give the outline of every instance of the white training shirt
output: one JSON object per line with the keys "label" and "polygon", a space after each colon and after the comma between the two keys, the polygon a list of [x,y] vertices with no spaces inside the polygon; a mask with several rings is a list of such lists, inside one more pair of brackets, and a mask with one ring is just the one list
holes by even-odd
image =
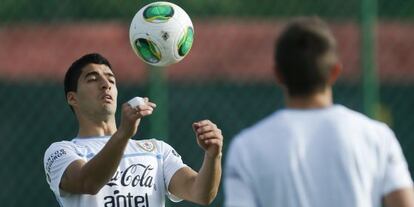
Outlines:
{"label": "white training shirt", "polygon": [[385,124],[372,120],[361,114],[348,109],[340,105],[334,105],[328,108],[307,110],[283,109],[272,114],[257,124],[243,131],[235,137],[229,149],[225,170],[225,207],[376,207],[380,207],[382,197],[397,189],[409,187],[413,185],[401,148],[394,134]]}
{"label": "white training shirt", "polygon": [[76,138],[71,141],[64,141],[53,143],[46,151],[44,158],[44,166],[47,180],[61,207],[137,207],[163,207],[165,202],[165,195],[175,202],[181,201],[167,191],[170,180],[177,170],[186,166],[182,161],[180,155],[169,145],[164,142],[153,139],[149,140],[130,140],[126,148],[122,159],[117,170],[110,181],[95,195],[79,194],[72,194],[62,191],[59,186],[62,176],[65,170],[73,161],[81,159],[87,161],[93,158],[106,144],[110,137],[83,138]]}

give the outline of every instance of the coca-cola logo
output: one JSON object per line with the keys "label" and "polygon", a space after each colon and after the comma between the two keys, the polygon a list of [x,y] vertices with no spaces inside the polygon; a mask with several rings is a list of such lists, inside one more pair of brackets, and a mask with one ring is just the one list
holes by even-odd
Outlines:
{"label": "coca-cola logo", "polygon": [[117,171],[111,179],[107,184],[107,185],[111,187],[114,186],[118,186],[120,185],[125,187],[128,186],[136,187],[137,186],[141,187],[152,188],[154,185],[154,178],[151,172],[155,169],[149,164],[150,165],[138,164],[132,164],[124,170],[122,171]]}

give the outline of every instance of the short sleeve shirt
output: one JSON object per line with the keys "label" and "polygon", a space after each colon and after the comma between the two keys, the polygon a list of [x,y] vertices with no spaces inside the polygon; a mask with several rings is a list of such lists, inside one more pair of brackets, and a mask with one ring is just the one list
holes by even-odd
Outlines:
{"label": "short sleeve shirt", "polygon": [[340,105],[335,105],[329,108],[306,110],[285,109],[277,111],[255,125],[245,130],[234,138],[227,154],[224,183],[226,207],[265,207],[270,206],[299,207],[350,207],[381,206],[382,197],[391,192],[403,188],[411,188],[413,184],[408,167],[400,146],[394,134],[388,126]]}
{"label": "short sleeve shirt", "polygon": [[185,167],[180,156],[171,146],[164,142],[155,139],[145,140],[130,140],[125,150],[122,158],[117,170],[109,181],[96,195],[78,194],[72,194],[65,192],[59,188],[60,181],[67,167],[75,160],[83,160],[87,162],[95,156],[104,146],[111,137],[96,137],[94,138],[76,138],[71,141],[64,141],[53,143],[46,151],[44,158],[44,167],[46,175],[46,179],[57,200],[61,206],[67,207],[72,206],[83,206],[87,207],[102,206],[110,206],[114,207],[121,206],[164,206],[166,194],[173,201],[177,202],[181,200],[168,192],[168,186],[172,177],[180,168]]}

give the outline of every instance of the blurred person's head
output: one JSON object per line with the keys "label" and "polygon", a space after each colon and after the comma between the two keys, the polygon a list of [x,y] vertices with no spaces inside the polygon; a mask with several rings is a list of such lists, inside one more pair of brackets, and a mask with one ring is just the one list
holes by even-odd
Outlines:
{"label": "blurred person's head", "polygon": [[97,118],[103,118],[115,114],[116,109],[117,89],[114,75],[111,68],[111,65],[107,59],[101,55],[96,53],[90,53],[92,54],[87,54],[74,61],[67,71],[64,80],[64,88],[67,102],[71,108],[79,118],[80,113],[87,116],[94,116]]}
{"label": "blurred person's head", "polygon": [[278,81],[284,86],[289,96],[294,97],[310,96],[316,93],[323,92],[333,84],[337,78],[341,69],[336,50],[336,41],[327,24],[317,17],[312,17],[308,18],[299,18],[288,24],[281,34],[276,42],[274,58],[275,64],[275,70]]}

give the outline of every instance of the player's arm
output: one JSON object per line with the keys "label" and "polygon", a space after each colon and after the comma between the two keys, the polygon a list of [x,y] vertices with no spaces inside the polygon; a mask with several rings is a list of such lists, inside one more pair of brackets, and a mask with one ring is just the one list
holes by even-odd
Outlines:
{"label": "player's arm", "polygon": [[81,160],[77,160],[71,163],[66,169],[60,182],[60,189],[66,192],[77,194],[95,194],[106,184],[116,171],[124,152],[124,150],[130,138],[135,135],[141,117],[152,114],[155,104],[148,102],[148,104],[139,106],[135,108],[133,108],[126,103],[122,107],[122,115],[120,128],[113,135],[99,153],[87,162]]}
{"label": "player's arm", "polygon": [[169,191],[176,196],[189,201],[203,205],[208,205],[213,201],[217,194],[220,182],[222,170],[221,165],[223,138],[221,131],[215,124],[208,120],[204,120],[193,124],[193,128],[196,135],[197,142],[201,148],[205,150],[205,153],[203,163],[198,173],[188,167],[184,167],[177,171],[171,179],[169,186]]}
{"label": "player's arm", "polygon": [[414,193],[413,188],[404,188],[392,192],[388,194],[384,197],[384,203],[386,207],[413,207],[414,205]]}

